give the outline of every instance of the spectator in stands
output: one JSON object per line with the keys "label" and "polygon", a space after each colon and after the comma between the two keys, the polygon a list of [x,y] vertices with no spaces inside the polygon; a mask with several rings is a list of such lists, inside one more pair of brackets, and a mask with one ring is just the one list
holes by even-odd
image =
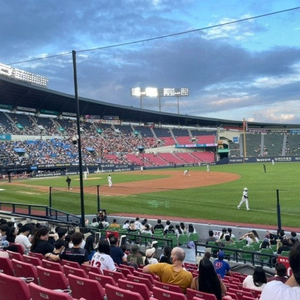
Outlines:
{"label": "spectator in stands", "polygon": [[265,239],[261,242],[259,247],[260,249],[271,248],[271,246],[270,242],[268,238],[263,238]]}
{"label": "spectator in stands", "polygon": [[129,233],[130,231],[134,231],[134,232],[138,230],[135,225],[135,221],[133,220],[131,221],[130,221],[128,229]]}
{"label": "spectator in stands", "polygon": [[161,281],[165,283],[168,283],[180,286],[184,294],[189,286],[190,287],[193,277],[191,273],[183,268],[183,262],[185,258],[185,253],[183,249],[178,247],[174,247],[171,253],[171,259],[172,263],[171,265],[166,263],[160,263],[152,265],[148,265],[143,268],[143,272],[147,273],[151,273],[155,274],[159,276]]}
{"label": "spectator in stands", "polygon": [[232,232],[232,228],[228,228],[227,230],[228,234],[232,240],[235,240],[237,238],[235,236]]}
{"label": "spectator in stands", "polygon": [[217,240],[218,239],[214,236],[214,232],[211,230],[209,230],[209,236],[206,240],[206,243],[208,246],[208,242],[216,242]]}
{"label": "spectator in stands", "polygon": [[182,231],[179,224],[176,224],[175,227],[175,233],[177,237],[177,238],[182,234],[184,233]]}
{"label": "spectator in stands", "polygon": [[54,249],[52,253],[53,255],[57,255],[57,256],[63,252],[65,248],[65,241],[62,239],[57,239],[54,244]]}
{"label": "spectator in stands", "polygon": [[164,235],[169,234],[175,234],[175,230],[173,225],[171,224],[167,227],[168,229],[164,231]]}
{"label": "spectator in stands", "polygon": [[126,264],[127,262],[127,261],[126,257],[123,251],[117,246],[118,242],[118,240],[116,236],[113,236],[109,238],[110,244],[110,254],[114,262],[119,265],[122,264]]}
{"label": "spectator in stands", "polygon": [[297,243],[298,241],[297,235],[296,232],[292,231],[291,233],[291,237],[289,239],[290,244],[293,245]]}
{"label": "spectator in stands", "polygon": [[103,270],[106,269],[104,270],[116,271],[116,267],[112,258],[110,255],[110,249],[111,249],[107,240],[101,240],[99,241],[97,251],[93,256],[91,260],[91,266],[94,266],[99,268],[102,274],[103,274]]}
{"label": "spectator in stands", "polygon": [[264,269],[261,267],[255,267],[253,275],[249,275],[244,279],[243,283],[243,287],[262,291],[265,286],[267,282],[267,278]]}
{"label": "spectator in stands", "polygon": [[187,233],[188,231],[184,223],[182,222],[180,222],[180,228],[182,232],[183,233]]}
{"label": "spectator in stands", "polygon": [[288,278],[287,275],[287,270],[284,264],[280,263],[276,263],[275,267],[276,273],[275,275],[269,278],[268,277],[268,282],[275,280],[280,281],[284,283],[286,282]]}
{"label": "spectator in stands", "polygon": [[88,259],[90,262],[92,258],[95,253],[96,252],[94,247],[95,239],[93,235],[90,235],[86,238],[85,243],[86,241],[84,248],[85,249],[87,250],[88,255]]}
{"label": "spectator in stands", "polygon": [[196,229],[194,228],[193,224],[189,224],[188,227],[188,233],[196,233]]}
{"label": "spectator in stands", "polygon": [[154,225],[154,231],[157,229],[162,229],[163,230],[164,229],[164,225],[162,223],[161,219],[158,219],[157,222],[158,223]]}
{"label": "spectator in stands", "polygon": [[31,226],[28,224],[24,224],[20,229],[20,233],[16,236],[15,243],[22,245],[23,248],[25,253],[27,254],[28,253],[30,249],[32,244],[31,243],[28,237],[31,232]]}
{"label": "spectator in stands", "polygon": [[125,229],[129,229],[129,220],[126,220],[123,225],[122,228]]}
{"label": "spectator in stands", "polygon": [[214,262],[213,264],[217,274],[221,276],[222,279],[224,279],[225,275],[230,275],[231,277],[231,269],[229,265],[225,260],[224,262],[225,253],[222,251],[218,251],[217,256],[218,257]]}
{"label": "spectator in stands", "polygon": [[89,264],[88,255],[87,249],[83,249],[82,250],[81,245],[83,241],[83,234],[80,232],[76,232],[72,234],[71,239],[73,246],[70,248],[65,248],[65,250],[59,255],[54,255],[51,253],[46,253],[45,257],[55,261],[61,260],[63,259],[79,263],[80,265],[83,264]]}
{"label": "spectator in stands", "polygon": [[115,230],[119,230],[120,228],[120,224],[118,224],[116,219],[113,219],[113,222],[109,225],[109,229]]}
{"label": "spectator in stands", "polygon": [[158,260],[154,257],[156,249],[154,248],[156,247],[152,247],[152,248],[146,250],[145,254],[145,258],[144,263],[145,266],[149,264],[151,265],[153,264],[157,264],[158,262]]}
{"label": "spectator in stands", "polygon": [[132,244],[131,246],[131,250],[130,254],[127,255],[127,263],[130,265],[136,266],[137,267],[141,265],[143,265],[143,258],[141,254],[139,252],[139,246],[135,244]]}
{"label": "spectator in stands", "polygon": [[7,240],[7,236],[8,236],[10,231],[10,227],[6,224],[2,224],[0,227],[0,232],[1,236],[0,241],[0,247],[7,247],[9,245],[9,241]]}
{"label": "spectator in stands", "polygon": [[223,282],[218,276],[211,261],[207,258],[205,257],[199,261],[199,274],[197,277],[193,278],[190,288],[204,292],[213,294],[216,296],[217,300],[222,300],[222,297],[224,297],[226,293],[226,287]]}
{"label": "spectator in stands", "polygon": [[168,231],[169,227],[171,224],[171,223],[168,219],[166,222],[166,226],[164,228],[164,232]]}
{"label": "spectator in stands", "polygon": [[289,262],[292,272],[291,277],[284,283],[280,281],[274,280],[266,284],[263,290],[261,295],[260,300],[270,300],[268,299],[277,300],[287,299],[290,300],[299,300],[300,298],[300,244],[298,241],[292,248],[289,257]]}
{"label": "spectator in stands", "polygon": [[284,239],[281,241],[281,245],[280,245],[277,250],[277,254],[281,254],[284,251],[289,251],[291,250],[291,246],[288,239]]}
{"label": "spectator in stands", "polygon": [[44,255],[48,253],[50,253],[54,250],[54,246],[48,242],[49,234],[49,229],[46,227],[43,226],[38,229],[37,230],[34,235],[32,241],[31,251],[33,252],[40,253]]}
{"label": "spectator in stands", "polygon": [[249,232],[245,234],[241,237],[240,236],[240,240],[246,240],[247,242],[247,244],[248,246],[252,244],[257,242],[257,241],[254,234],[252,233],[254,232]]}
{"label": "spectator in stands", "polygon": [[148,223],[146,224],[145,225],[141,231],[141,234],[146,234],[153,235],[152,231],[149,224]]}
{"label": "spectator in stands", "polygon": [[142,225],[140,221],[139,217],[136,217],[136,219],[134,223],[136,229],[139,230],[141,229]]}
{"label": "spectator in stands", "polygon": [[161,263],[165,263],[172,264],[171,259],[171,250],[172,250],[170,246],[166,245],[167,246],[164,246],[163,254],[161,256],[159,262]]}

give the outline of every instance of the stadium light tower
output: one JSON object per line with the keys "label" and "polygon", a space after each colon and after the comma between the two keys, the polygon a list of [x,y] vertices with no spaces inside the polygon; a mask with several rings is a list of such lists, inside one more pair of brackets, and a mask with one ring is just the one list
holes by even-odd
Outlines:
{"label": "stadium light tower", "polygon": [[179,108],[179,101],[181,97],[185,97],[189,96],[189,89],[187,88],[158,88],[150,87],[144,88],[136,87],[131,89],[131,96],[139,97],[140,101],[140,107],[142,110],[143,106],[143,98],[146,97],[156,97],[158,98],[159,106],[159,111],[161,111],[161,101],[162,97],[176,97],[177,101],[177,111],[178,115],[180,113]]}

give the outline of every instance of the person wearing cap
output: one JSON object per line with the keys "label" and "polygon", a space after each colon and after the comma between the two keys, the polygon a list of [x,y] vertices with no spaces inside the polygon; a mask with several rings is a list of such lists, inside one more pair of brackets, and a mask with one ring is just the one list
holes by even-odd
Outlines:
{"label": "person wearing cap", "polygon": [[225,254],[223,251],[219,251],[217,255],[218,257],[219,258],[215,260],[213,264],[217,274],[221,276],[222,279],[224,279],[225,275],[230,275],[231,277],[231,269],[229,265],[226,261],[224,261]]}
{"label": "person wearing cap", "polygon": [[243,191],[242,197],[240,202],[238,206],[237,207],[239,210],[241,206],[244,202],[246,206],[246,210],[249,211],[250,209],[249,210],[248,195],[248,189],[245,187]]}
{"label": "person wearing cap", "polygon": [[150,265],[159,263],[157,262],[159,261],[155,258],[154,257],[155,251],[156,251],[155,247],[153,247],[151,248],[146,250],[145,254],[145,258],[144,265],[148,265],[148,264]]}
{"label": "person wearing cap", "polygon": [[183,268],[183,262],[185,258],[185,253],[183,249],[179,247],[172,248],[171,256],[171,260],[172,264],[164,263],[160,263],[152,265],[146,265],[143,269],[143,273],[150,273],[158,275],[160,278],[161,282],[166,283],[177,285],[181,288],[183,293],[186,293],[186,289],[191,285],[193,277],[191,272],[188,271]]}
{"label": "person wearing cap", "polygon": [[143,265],[143,258],[141,254],[139,252],[139,246],[135,244],[132,244],[130,254],[128,254],[127,259],[127,263],[129,264],[133,264],[139,266],[139,265]]}

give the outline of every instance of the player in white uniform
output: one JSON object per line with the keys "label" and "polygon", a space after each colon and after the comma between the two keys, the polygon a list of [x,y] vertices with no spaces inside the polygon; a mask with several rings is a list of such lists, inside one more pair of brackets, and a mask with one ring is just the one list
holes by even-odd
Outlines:
{"label": "player in white uniform", "polygon": [[91,260],[91,266],[95,266],[99,268],[102,274],[104,269],[112,271],[116,271],[116,267],[112,258],[108,253],[110,253],[110,247],[107,240],[100,240],[99,243],[97,250],[97,251],[93,256]]}
{"label": "player in white uniform", "polygon": [[245,201],[246,208],[248,212],[250,209],[249,210],[248,195],[248,189],[246,188],[244,188],[242,198],[238,206],[237,207],[239,210],[241,206]]}
{"label": "player in white uniform", "polygon": [[189,170],[185,170],[183,174],[185,176],[189,176]]}
{"label": "player in white uniform", "polygon": [[112,179],[110,174],[109,173],[107,180],[108,178],[108,183],[109,187],[112,187]]}

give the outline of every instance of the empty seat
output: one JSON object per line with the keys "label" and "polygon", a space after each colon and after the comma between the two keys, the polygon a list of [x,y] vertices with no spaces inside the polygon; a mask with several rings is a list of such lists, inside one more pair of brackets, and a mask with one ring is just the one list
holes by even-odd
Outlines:
{"label": "empty seat", "polygon": [[63,290],[68,289],[69,285],[68,280],[64,274],[63,272],[52,270],[38,266],[37,269],[38,274],[40,282],[40,285],[46,288],[51,289],[61,289]]}
{"label": "empty seat", "polygon": [[67,260],[63,259],[61,261],[62,265],[66,265],[76,268],[81,268],[80,264],[77,262]]}
{"label": "empty seat", "polygon": [[146,285],[146,284],[129,281],[120,279],[118,282],[118,286],[123,289],[128,290],[135,292],[137,292],[142,296],[144,300],[148,300],[151,296],[152,294]]}
{"label": "empty seat", "polygon": [[187,300],[192,300],[194,296],[195,297],[202,298],[206,300],[217,300],[216,296],[213,294],[203,292],[195,290],[188,288],[187,287],[186,294]]}
{"label": "empty seat", "polygon": [[153,289],[153,285],[149,279],[149,278],[140,277],[133,275],[128,275],[127,278],[128,281],[136,282],[138,283],[142,283],[146,285],[151,292]]}
{"label": "empty seat", "polygon": [[126,279],[124,275],[120,272],[107,270],[105,269],[104,268],[103,273],[104,275],[113,277],[116,282],[118,282],[119,279]]}
{"label": "empty seat", "polygon": [[57,291],[40,286],[34,283],[30,283],[29,286],[30,293],[32,298],[32,300],[46,300],[44,299],[51,300],[71,300],[75,299],[68,293],[63,291]]}
{"label": "empty seat", "polygon": [[0,292],[1,300],[27,300],[31,299],[30,291],[29,290],[28,286],[25,282],[25,281],[20,278],[12,276],[2,273],[0,273]]}
{"label": "empty seat", "polygon": [[2,272],[8,275],[13,276],[14,276],[14,272],[12,262],[10,258],[6,257],[1,257],[0,255],[0,270],[2,270]]}
{"label": "empty seat", "polygon": [[30,250],[29,255],[29,256],[36,257],[40,259],[40,260],[44,259],[44,255],[40,253],[32,252]]}
{"label": "empty seat", "polygon": [[50,261],[45,259],[43,259],[42,262],[42,267],[45,268],[58,271],[63,272],[64,272],[64,270],[62,266],[59,262]]}
{"label": "empty seat", "polygon": [[13,258],[20,261],[23,261],[23,254],[20,253],[7,250],[6,252],[8,253],[10,259],[14,259]]}
{"label": "empty seat", "polygon": [[105,291],[104,289],[99,282],[99,281],[91,279],[78,277],[72,274],[69,274],[68,276],[70,287],[72,291],[72,296],[76,298],[84,297],[87,300],[103,299],[105,295]]}
{"label": "empty seat", "polygon": [[63,267],[65,275],[68,276],[70,274],[74,274],[72,275],[78,276],[82,278],[88,278],[88,276],[86,272],[82,269],[80,268],[76,268],[66,265],[63,266]]}
{"label": "empty seat", "polygon": [[164,283],[159,281],[155,281],[154,284],[157,287],[165,290],[172,291],[178,293],[182,293],[182,288],[181,290],[180,286],[172,284]]}
{"label": "empty seat", "polygon": [[122,289],[118,287],[108,284],[106,286],[106,290],[107,300],[143,300],[142,296],[138,293]]}
{"label": "empty seat", "polygon": [[159,300],[171,300],[169,299],[176,300],[186,300],[186,296],[180,291],[181,292],[175,292],[159,288],[154,286],[153,289],[153,296]]}
{"label": "empty seat", "polygon": [[37,257],[35,257],[27,255],[24,254],[23,257],[23,261],[27,263],[29,263],[35,266],[42,266],[42,261]]}
{"label": "empty seat", "polygon": [[108,284],[112,285],[117,286],[117,285],[116,281],[112,277],[101,274],[93,273],[94,272],[89,272],[89,278],[92,279],[99,281],[100,284],[105,288],[107,284]]}
{"label": "empty seat", "polygon": [[100,268],[94,266],[83,264],[82,263],[81,268],[88,274],[90,272],[92,272],[98,274],[102,274],[100,270]]}
{"label": "empty seat", "polygon": [[[38,275],[36,267],[29,263],[24,262],[14,259],[12,259],[12,263],[14,271],[15,276],[17,277],[21,277],[28,278],[31,282],[32,281],[38,284]],[[31,279],[29,279],[29,278],[33,278]]]}

